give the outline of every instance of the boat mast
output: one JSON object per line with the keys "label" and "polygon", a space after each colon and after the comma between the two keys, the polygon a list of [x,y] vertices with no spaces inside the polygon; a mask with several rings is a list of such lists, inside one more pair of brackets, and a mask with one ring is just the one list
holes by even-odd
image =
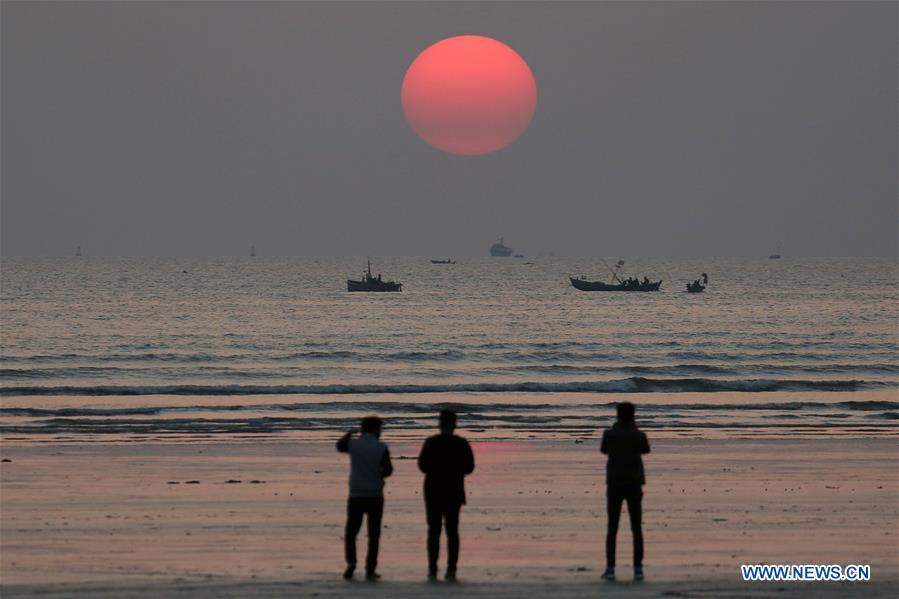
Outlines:
{"label": "boat mast", "polygon": [[608,264],[603,258],[600,258],[603,263],[609,270],[613,276],[613,277],[619,284],[623,282],[621,280],[618,276],[616,271],[611,267]]}

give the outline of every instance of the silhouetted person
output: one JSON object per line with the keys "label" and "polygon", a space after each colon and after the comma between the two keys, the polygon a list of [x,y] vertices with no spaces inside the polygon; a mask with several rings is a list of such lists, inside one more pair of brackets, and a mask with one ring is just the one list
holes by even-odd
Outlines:
{"label": "silhouetted person", "polygon": [[617,421],[612,427],[604,431],[601,446],[601,452],[608,455],[606,475],[608,524],[606,543],[607,567],[601,578],[614,581],[616,539],[622,505],[626,500],[628,509],[634,547],[634,564],[635,580],[643,580],[642,562],[643,556],[643,543],[641,522],[642,516],[642,486],[646,483],[641,455],[651,452],[646,434],[637,429],[635,422],[635,405],[629,402],[622,402],[617,405]]}
{"label": "silhouetted person", "polygon": [[441,526],[445,523],[448,557],[445,578],[450,581],[455,580],[460,546],[458,528],[461,506],[466,503],[464,483],[464,477],[474,471],[474,457],[469,444],[465,439],[454,434],[457,418],[455,412],[448,410],[441,410],[439,417],[440,434],[430,437],[425,441],[418,459],[419,468],[425,474],[424,493],[428,531],[427,547],[428,557],[428,579],[436,579],[438,566]]}
{"label": "silhouetted person", "polygon": [[382,424],[381,419],[376,417],[365,417],[361,424],[361,435],[357,438],[353,437],[354,431],[347,432],[337,443],[337,451],[350,454],[351,465],[345,534],[345,556],[347,567],[343,575],[345,579],[352,579],[356,565],[356,537],[362,525],[363,516],[367,514],[368,534],[368,550],[366,558],[366,580],[377,580],[379,576],[376,571],[384,501],[383,496],[384,479],[392,474],[393,470],[387,445],[379,440]]}

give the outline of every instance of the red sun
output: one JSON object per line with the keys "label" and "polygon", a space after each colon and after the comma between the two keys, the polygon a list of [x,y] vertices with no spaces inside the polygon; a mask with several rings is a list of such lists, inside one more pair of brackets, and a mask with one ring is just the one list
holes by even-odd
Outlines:
{"label": "red sun", "polygon": [[401,95],[403,109],[410,125],[423,140],[440,150],[459,155],[478,155],[493,152],[506,147],[522,135],[529,125],[536,107],[537,92],[535,79],[528,65],[515,50],[497,40],[483,36],[465,35],[441,40],[421,52],[408,69],[403,80]]}

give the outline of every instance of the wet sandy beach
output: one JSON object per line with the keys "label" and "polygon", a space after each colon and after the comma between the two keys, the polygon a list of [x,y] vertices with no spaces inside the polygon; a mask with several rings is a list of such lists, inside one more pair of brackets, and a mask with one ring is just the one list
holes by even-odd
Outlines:
{"label": "wet sandy beach", "polygon": [[[476,441],[477,470],[469,481],[469,504],[463,509],[460,585],[471,596],[504,597],[551,587],[555,596],[576,596],[593,589],[636,596],[707,596],[805,593],[844,595],[851,591],[890,596],[897,580],[897,496],[896,445],[892,439],[709,440],[657,438],[646,461],[648,482],[644,502],[647,584],[630,584],[630,535],[625,524],[619,534],[619,584],[600,586],[604,530],[603,465],[595,441]],[[379,569],[385,580],[377,585],[340,581],[347,464],[327,435],[294,442],[268,442],[263,438],[227,442],[157,443],[5,444],[2,468],[2,574],[4,595],[161,596],[321,595],[431,596],[455,591],[445,585],[425,585],[424,517],[417,466],[418,442],[383,437],[392,447],[396,471],[388,483]],[[751,563],[872,564],[871,583],[742,583],[738,566]]]}

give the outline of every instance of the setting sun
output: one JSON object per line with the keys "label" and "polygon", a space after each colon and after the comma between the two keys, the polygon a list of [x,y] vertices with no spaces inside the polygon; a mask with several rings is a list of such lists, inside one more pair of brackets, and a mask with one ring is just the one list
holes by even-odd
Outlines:
{"label": "setting sun", "polygon": [[452,154],[477,155],[493,152],[508,146],[522,135],[529,125],[536,107],[537,93],[536,82],[528,65],[514,49],[492,38],[470,35],[446,38],[425,49],[408,68],[402,84],[402,104],[407,120],[418,135],[430,145]]}

